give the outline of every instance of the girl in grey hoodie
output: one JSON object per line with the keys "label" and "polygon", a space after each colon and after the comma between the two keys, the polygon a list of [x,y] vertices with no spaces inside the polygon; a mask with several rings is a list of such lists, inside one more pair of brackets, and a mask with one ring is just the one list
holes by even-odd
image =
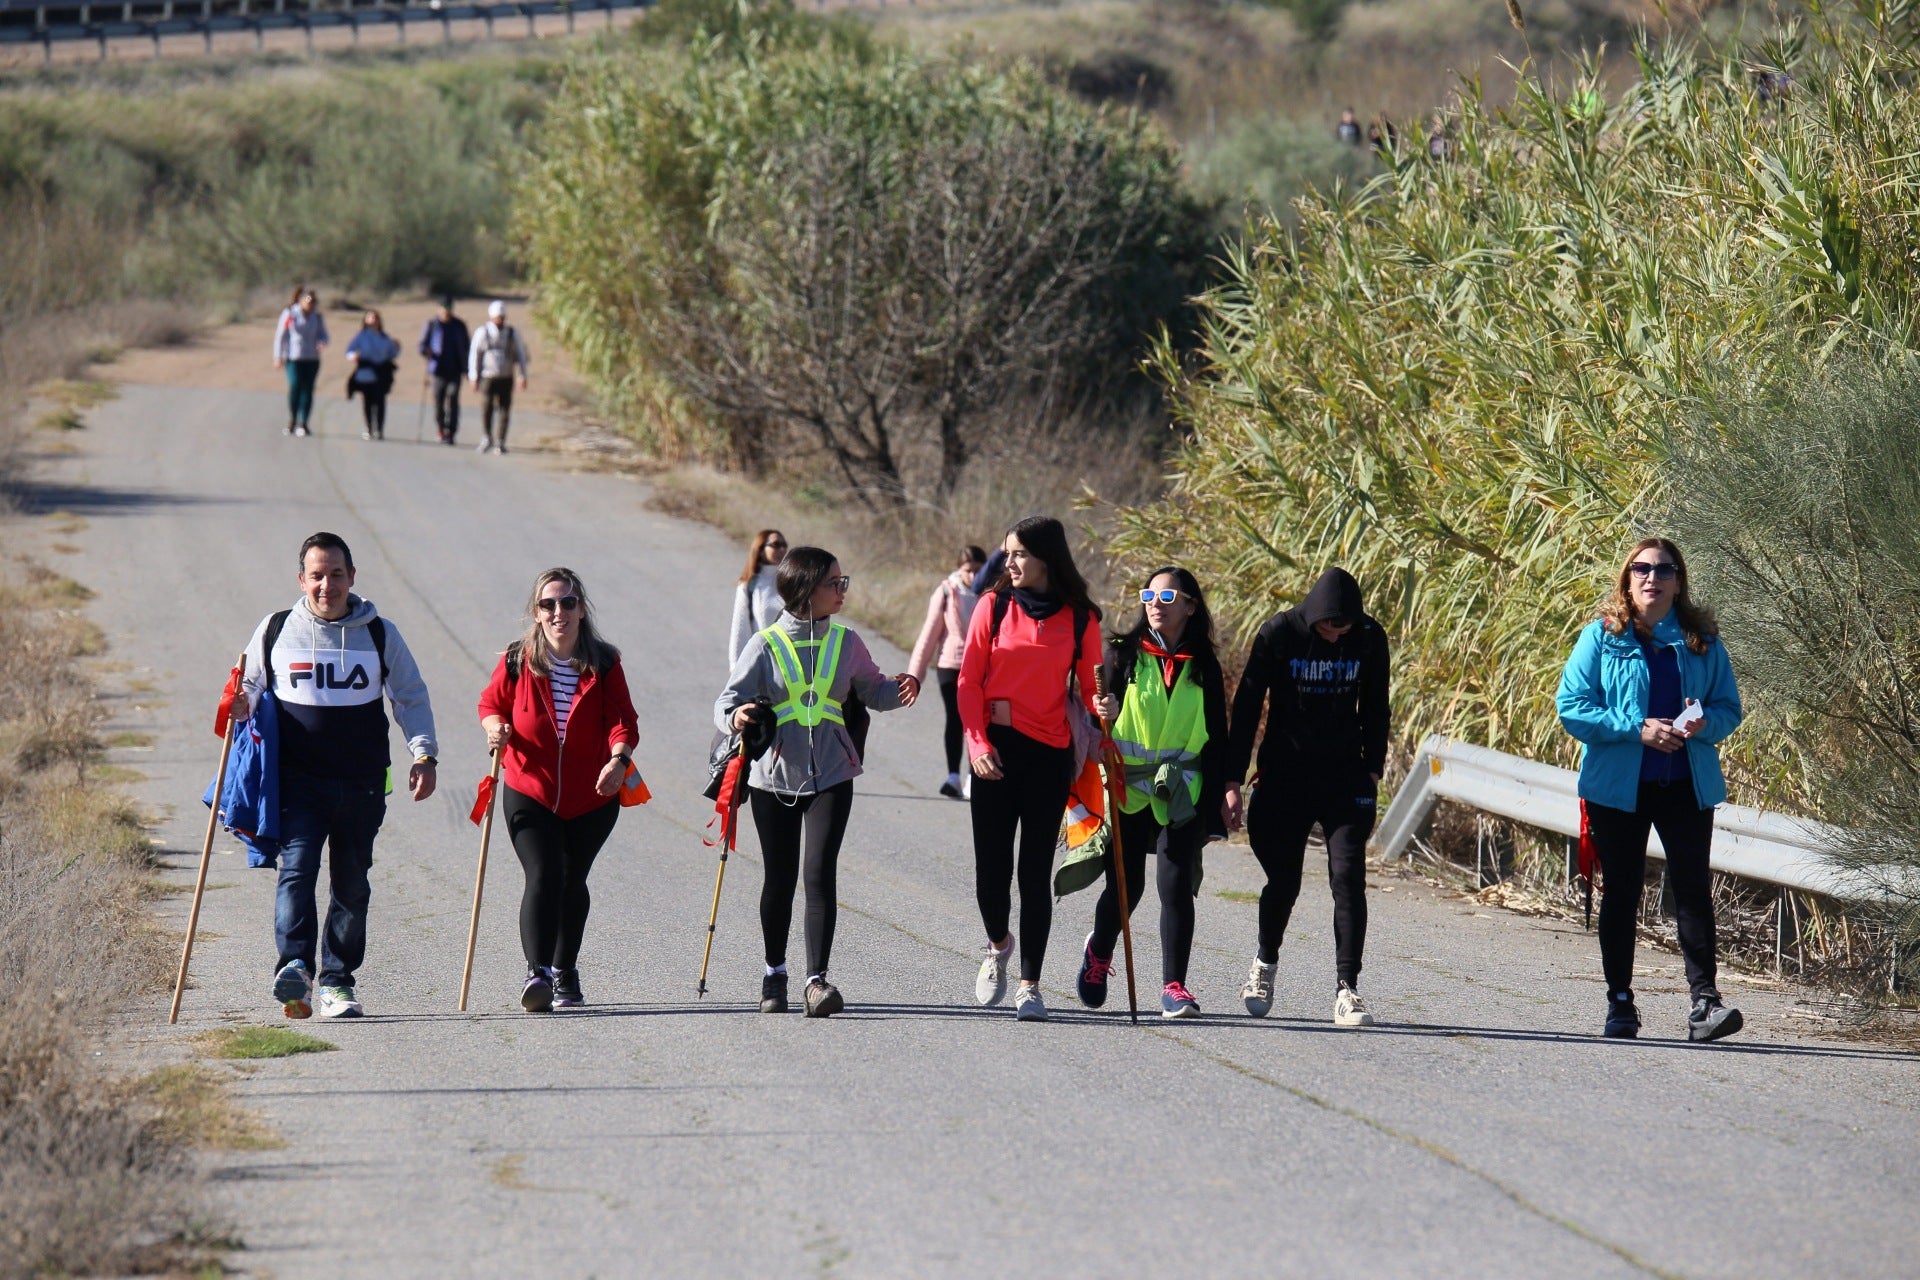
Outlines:
{"label": "girl in grey hoodie", "polygon": [[281,314],[276,325],[273,349],[275,367],[285,369],[288,384],[290,417],[286,435],[310,435],[310,421],[322,350],[329,342],[325,321],[317,306],[317,298],[312,290],[302,287],[295,290],[293,302]]}
{"label": "girl in grey hoodie", "polygon": [[855,691],[874,712],[913,705],[920,687],[913,675],[883,676],[857,633],[832,619],[844,606],[849,581],[836,558],[818,547],[792,549],[779,566],[777,580],[785,606],[777,622],[749,637],[715,706],[715,722],[723,732],[744,730],[757,702],[771,708],[776,722],[771,747],[754,762],[749,778],[749,799],[767,872],[760,904],[766,959],[761,1011],[787,1011],[786,951],[794,894],[804,858],[808,976],[805,997],[808,1017],[827,1017],[845,1007],[840,993],[826,979],[834,927],[837,859],[850,811],[853,778],[862,772],[860,759],[844,721],[843,706]]}

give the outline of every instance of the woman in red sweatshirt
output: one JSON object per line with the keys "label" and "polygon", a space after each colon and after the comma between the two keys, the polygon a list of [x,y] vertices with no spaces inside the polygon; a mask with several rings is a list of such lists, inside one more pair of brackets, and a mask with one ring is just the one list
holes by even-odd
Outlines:
{"label": "woman in red sweatshirt", "polygon": [[1038,984],[1051,924],[1051,866],[1075,766],[1068,700],[1075,695],[1091,718],[1095,671],[1101,655],[1098,611],[1074,562],[1061,522],[1036,516],[1016,522],[1005,539],[1006,567],[990,595],[982,598],[970,621],[956,694],[973,774],[971,810],[976,866],[976,894],[989,944],[976,981],[976,997],[982,1005],[997,1005],[1006,995],[1006,966],[1015,945],[1009,927],[1017,832],[1023,946],[1015,1014],[1021,1021],[1047,1019]]}
{"label": "woman in red sweatshirt", "polygon": [[616,798],[637,740],[637,720],[617,650],[598,637],[584,586],[572,570],[554,567],[537,578],[528,608],[531,622],[525,635],[506,649],[478,706],[490,748],[503,750],[502,812],[526,878],[520,914],[521,937],[528,968],[520,1003],[529,1013],[584,1004],[576,965],[591,901],[586,881],[595,857],[610,834],[620,810]]}

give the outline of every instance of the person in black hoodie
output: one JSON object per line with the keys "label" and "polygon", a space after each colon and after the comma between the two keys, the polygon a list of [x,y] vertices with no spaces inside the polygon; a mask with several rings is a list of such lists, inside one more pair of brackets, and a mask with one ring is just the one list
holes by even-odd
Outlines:
{"label": "person in black hoodie", "polygon": [[[1241,994],[1249,1014],[1265,1017],[1271,1007],[1279,947],[1299,891],[1307,839],[1317,821],[1326,840],[1333,899],[1337,986],[1334,1022],[1345,1027],[1371,1026],[1374,1019],[1357,992],[1366,929],[1365,848],[1376,817],[1377,787],[1384,766],[1389,727],[1389,653],[1384,629],[1364,611],[1359,584],[1337,566],[1323,573],[1301,604],[1271,619],[1257,633],[1232,703],[1223,817],[1234,830],[1243,824],[1268,881],[1260,897],[1258,951]],[[1264,709],[1267,717],[1251,799],[1243,807],[1239,780],[1246,777]]]}

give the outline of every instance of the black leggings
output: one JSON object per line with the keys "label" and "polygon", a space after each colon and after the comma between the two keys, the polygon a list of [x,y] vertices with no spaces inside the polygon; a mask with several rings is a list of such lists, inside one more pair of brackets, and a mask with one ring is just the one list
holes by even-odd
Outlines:
{"label": "black leggings", "polygon": [[1667,881],[1674,895],[1678,936],[1692,995],[1716,994],[1716,938],[1709,863],[1714,811],[1698,807],[1690,777],[1668,786],[1641,783],[1635,812],[1628,812],[1588,801],[1586,808],[1604,877],[1598,932],[1609,995],[1631,994],[1636,930],[1646,870],[1646,848],[1650,829],[1657,829],[1666,853]]}
{"label": "black leggings", "polygon": [[1367,922],[1365,891],[1365,848],[1376,818],[1377,785],[1363,772],[1343,776],[1298,775],[1257,787],[1246,817],[1249,842],[1268,879],[1259,902],[1258,957],[1264,963],[1274,963],[1301,886],[1305,848],[1314,823],[1320,824],[1327,847],[1330,887],[1333,900],[1337,981],[1354,987],[1361,972]]}
{"label": "black leggings", "polygon": [[1018,879],[1021,897],[1020,958],[1022,980],[1038,982],[1051,926],[1052,866],[1071,782],[1072,748],[1045,745],[1007,726],[991,725],[988,730],[989,744],[998,752],[1004,777],[995,781],[976,776],[971,784],[971,812],[976,868],[976,897],[989,940],[997,944],[1007,936],[1011,911],[1011,885],[1015,872],[1015,836],[1018,828]]}
{"label": "black leggings", "polygon": [[387,395],[370,392],[362,392],[363,412],[366,430],[374,436],[383,438],[386,419]]}
{"label": "black leggings", "polygon": [[620,807],[614,798],[586,813],[565,820],[531,798],[502,783],[502,809],[514,848],[525,872],[526,882],[520,912],[520,933],[528,967],[551,966],[560,969],[575,968],[591,903],[587,880],[593,861],[614,827]]}
{"label": "black leggings", "polygon": [[777,968],[785,964],[795,888],[801,874],[803,842],[806,898],[805,925],[809,977],[827,971],[836,920],[836,863],[850,814],[853,785],[850,779],[826,790],[794,799],[756,788],[749,789],[749,799],[765,865],[765,880],[759,905],[767,966]]}
{"label": "black leggings", "polygon": [[960,770],[963,745],[963,730],[957,703],[957,683],[959,673],[957,669],[937,668],[936,675],[945,712],[943,739],[948,774],[957,774]]}
{"label": "black leggings", "polygon": [[[1161,827],[1149,806],[1133,814],[1122,813],[1119,823],[1126,869],[1129,913],[1137,908],[1144,893],[1145,858],[1150,850],[1158,855],[1156,882],[1161,906],[1162,984],[1185,982],[1195,930],[1195,907],[1192,874],[1198,870],[1205,842],[1204,824],[1197,818],[1178,828]],[[1106,886],[1096,903],[1091,948],[1095,956],[1111,959],[1121,927],[1113,860],[1106,858]]]}

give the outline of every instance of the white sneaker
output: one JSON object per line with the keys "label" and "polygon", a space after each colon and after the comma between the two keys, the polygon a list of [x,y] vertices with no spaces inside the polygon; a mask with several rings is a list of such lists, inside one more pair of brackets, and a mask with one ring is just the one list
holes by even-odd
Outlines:
{"label": "white sneaker", "polygon": [[1349,1027],[1364,1027],[1374,1025],[1374,1019],[1359,994],[1351,988],[1342,986],[1338,991],[1334,1008],[1333,1020],[1336,1026]]}
{"label": "white sneaker", "polygon": [[1007,989],[1007,963],[1013,952],[1015,940],[1010,934],[1006,951],[996,951],[990,943],[976,979],[976,996],[978,1003],[984,1006],[996,1006],[1004,999]]}
{"label": "white sneaker", "polygon": [[1274,980],[1278,962],[1268,965],[1255,958],[1250,967],[1247,979],[1241,990],[1241,997],[1248,1013],[1255,1017],[1266,1017],[1272,1007]]}
{"label": "white sneaker", "polygon": [[1048,1015],[1039,988],[1035,985],[1021,985],[1016,998],[1016,1019],[1024,1021],[1047,1021]]}
{"label": "white sneaker", "polygon": [[476,452],[484,455],[493,452],[494,446],[490,439],[481,441],[476,447]]}
{"label": "white sneaker", "polygon": [[320,988],[317,1012],[321,1018],[359,1018],[365,1013],[351,986],[324,986]]}

